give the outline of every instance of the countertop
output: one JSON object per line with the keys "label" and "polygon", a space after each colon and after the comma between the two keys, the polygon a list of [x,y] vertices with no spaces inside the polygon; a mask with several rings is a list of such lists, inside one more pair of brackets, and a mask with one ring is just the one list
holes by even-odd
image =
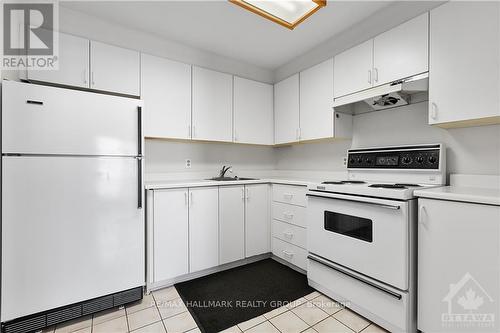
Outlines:
{"label": "countertop", "polygon": [[418,190],[413,193],[419,197],[443,200],[448,200],[455,201],[476,203],[494,205],[500,206],[500,190],[495,188],[470,187],[462,186],[446,186],[442,187]]}
{"label": "countertop", "polygon": [[294,179],[290,178],[286,179],[280,178],[261,178],[263,179],[249,180],[221,181],[217,181],[201,179],[170,180],[153,180],[145,181],[144,185],[147,190],[164,189],[174,188],[197,187],[220,186],[255,184],[269,183],[276,184],[294,185],[301,186],[307,186],[312,183],[316,183],[317,181],[302,179]]}

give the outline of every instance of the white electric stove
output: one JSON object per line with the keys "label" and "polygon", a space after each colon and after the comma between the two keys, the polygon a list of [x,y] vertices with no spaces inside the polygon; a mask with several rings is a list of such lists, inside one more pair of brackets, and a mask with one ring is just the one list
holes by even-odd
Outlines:
{"label": "white electric stove", "polygon": [[348,180],[329,180],[309,186],[307,215],[308,229],[308,280],[312,286],[392,332],[416,332],[416,238],[417,204],[413,194],[414,190],[445,185],[446,180],[445,149],[441,144],[427,144],[423,145],[353,149],[348,151]]}

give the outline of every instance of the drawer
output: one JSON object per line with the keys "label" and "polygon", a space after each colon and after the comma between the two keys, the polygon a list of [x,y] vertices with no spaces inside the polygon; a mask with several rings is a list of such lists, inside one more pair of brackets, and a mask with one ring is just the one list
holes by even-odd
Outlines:
{"label": "drawer", "polygon": [[306,209],[303,207],[280,203],[278,202],[273,202],[272,210],[272,214],[273,218],[281,221],[289,223],[306,228],[307,227],[306,218]]}
{"label": "drawer", "polygon": [[273,185],[273,201],[291,204],[306,207],[306,197],[307,187],[303,186],[283,185],[275,184],[277,185]]}
{"label": "drawer", "polygon": [[272,220],[272,233],[273,237],[278,238],[282,240],[293,244],[305,249],[307,248],[306,243],[307,245],[307,233],[305,228],[300,227],[277,220]]}
{"label": "drawer", "polygon": [[293,264],[294,265],[304,270],[308,269],[307,268],[307,251],[301,248],[294,245],[281,240],[277,238],[272,239],[273,254],[278,257]]}

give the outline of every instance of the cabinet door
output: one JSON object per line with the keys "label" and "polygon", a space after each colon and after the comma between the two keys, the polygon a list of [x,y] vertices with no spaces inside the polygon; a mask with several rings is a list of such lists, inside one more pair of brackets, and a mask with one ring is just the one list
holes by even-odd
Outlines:
{"label": "cabinet door", "polygon": [[234,141],[240,143],[257,144],[272,145],[274,141],[273,130],[273,86],[271,85],[237,77],[234,77]]}
{"label": "cabinet door", "polygon": [[333,105],[333,58],[300,73],[300,132],[301,140],[310,140],[324,138],[333,137],[334,133]]}
{"label": "cabinet door", "polygon": [[27,79],[65,85],[85,88],[89,88],[89,40],[82,38],[62,33],[59,33],[59,45],[58,66],[58,70],[28,70]]}
{"label": "cabinet door", "polygon": [[[459,314],[472,316],[491,313],[498,318],[499,310],[498,300],[500,296],[499,273],[500,207],[477,204],[424,199],[419,199],[418,252],[418,329],[424,332],[439,332],[445,327],[447,331],[459,331],[464,323],[445,321],[455,314]],[[487,322],[472,322],[472,324],[487,324]],[[481,330],[469,328],[473,331]]]}
{"label": "cabinet door", "polygon": [[153,196],[153,227],[154,231],[153,242],[153,260],[154,282],[170,279],[189,273],[188,260],[188,188],[183,189],[155,190]]}
{"label": "cabinet door", "polygon": [[149,55],[141,54],[141,96],[144,101],[144,133],[146,137],[155,137],[185,139],[190,139],[191,125],[191,66],[189,65]]}
{"label": "cabinet door", "polygon": [[193,67],[193,105],[192,118],[193,126],[192,135],[193,139],[200,140],[217,141],[232,142],[232,85],[233,79],[231,75],[210,70],[197,67]]}
{"label": "cabinet door", "polygon": [[288,78],[275,84],[274,89],[275,115],[275,143],[280,144],[299,141],[299,74],[296,74]]}
{"label": "cabinet door", "polygon": [[246,195],[245,222],[245,235],[246,239],[245,243],[246,249],[246,257],[267,253],[271,251],[270,240],[270,186],[267,184],[260,184],[256,185],[245,185]]}
{"label": "cabinet door", "polygon": [[428,71],[428,26],[429,22],[428,18],[429,14],[425,13],[407,22],[400,25],[393,29],[381,34],[374,38],[373,55],[374,66],[373,79],[375,86],[390,82]]}
{"label": "cabinet door", "polygon": [[91,49],[91,83],[90,87],[93,89],[118,93],[136,96],[140,96],[140,56],[139,52],[102,43],[94,41],[90,41]]}
{"label": "cabinet door", "polygon": [[190,272],[194,272],[213,267],[218,265],[218,187],[210,187],[208,188],[193,188],[189,189],[189,242]]}
{"label": "cabinet door", "polygon": [[429,81],[429,124],[436,124],[477,120],[478,123],[490,117],[496,117],[498,122],[500,118],[499,92],[500,88],[500,51],[500,30],[499,26],[500,2],[449,2],[432,10],[430,16],[430,58]]}
{"label": "cabinet door", "polygon": [[373,47],[373,38],[363,43],[339,54],[334,57],[334,96],[335,98],[357,92],[372,87]]}
{"label": "cabinet door", "polygon": [[244,202],[245,198],[243,185],[239,186],[223,186],[219,187],[219,263],[223,264],[242,259],[245,257],[245,232],[244,228],[245,216],[245,211]]}

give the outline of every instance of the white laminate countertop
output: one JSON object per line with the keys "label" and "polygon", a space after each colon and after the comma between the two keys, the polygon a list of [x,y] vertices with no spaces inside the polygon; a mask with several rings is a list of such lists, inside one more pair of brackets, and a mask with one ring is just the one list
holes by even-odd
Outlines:
{"label": "white laminate countertop", "polygon": [[144,185],[147,190],[164,189],[174,188],[197,187],[220,186],[256,184],[268,183],[303,186],[307,186],[311,183],[315,183],[315,181],[302,179],[293,179],[271,178],[261,178],[263,179],[249,180],[221,181],[217,181],[201,179],[170,180],[151,180],[144,182]]}

